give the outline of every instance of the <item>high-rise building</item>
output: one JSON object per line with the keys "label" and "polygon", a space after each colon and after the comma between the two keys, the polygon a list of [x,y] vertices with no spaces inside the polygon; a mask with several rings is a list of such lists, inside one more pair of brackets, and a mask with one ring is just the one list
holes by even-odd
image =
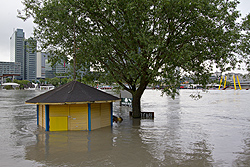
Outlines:
{"label": "high-rise building", "polygon": [[21,72],[20,77],[16,77],[19,79],[24,79],[24,67],[25,63],[24,54],[24,48],[25,32],[24,34],[23,29],[17,29],[12,35],[10,38],[10,62],[19,62],[21,65]]}
{"label": "high-rise building", "polygon": [[45,75],[45,67],[46,63],[45,62],[48,56],[48,54],[43,52],[37,52],[37,79],[42,79],[46,78]]}
{"label": "high-rise building", "polygon": [[37,61],[37,56],[36,49],[37,43],[36,41],[29,38],[30,39],[25,40],[24,43],[25,48],[24,51],[25,66],[24,76],[25,80],[30,80],[28,81],[36,80]]}
{"label": "high-rise building", "polygon": [[13,62],[17,62],[21,64],[21,75],[18,77],[14,77],[18,79],[33,81],[31,80],[36,80],[36,72],[37,68],[36,61],[36,48],[37,44],[36,41],[31,39],[32,38],[26,39],[25,38],[25,34],[23,31],[23,29],[16,29],[16,30],[12,35],[10,38],[10,61]]}

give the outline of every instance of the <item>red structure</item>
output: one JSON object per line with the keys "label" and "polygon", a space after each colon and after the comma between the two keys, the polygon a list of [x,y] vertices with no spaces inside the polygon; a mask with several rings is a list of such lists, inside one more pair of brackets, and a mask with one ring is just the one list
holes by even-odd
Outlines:
{"label": "red structure", "polygon": [[2,74],[2,76],[0,76],[1,78],[1,83],[3,83],[4,76],[5,77],[13,76],[12,77],[12,82],[14,80],[14,76],[20,76],[20,74]]}

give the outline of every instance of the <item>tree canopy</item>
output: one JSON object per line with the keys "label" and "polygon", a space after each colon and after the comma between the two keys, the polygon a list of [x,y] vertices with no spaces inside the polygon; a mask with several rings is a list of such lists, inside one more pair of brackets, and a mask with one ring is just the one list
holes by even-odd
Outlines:
{"label": "tree canopy", "polygon": [[24,19],[32,16],[36,25],[34,32],[35,38],[39,41],[41,49],[53,53],[50,60],[67,59],[69,55],[75,55],[77,60],[77,66],[81,67],[92,67],[94,70],[102,72],[106,81],[115,82],[133,95],[133,117],[140,117],[140,100],[143,93],[149,83],[160,83],[166,86],[164,90],[168,95],[175,96],[180,83],[179,80],[182,72],[188,74],[205,86],[211,71],[215,64],[221,71],[225,70],[228,64],[234,67],[238,61],[243,59],[238,55],[241,42],[241,25],[235,21],[240,15],[236,8],[238,0],[174,0],[23,0],[25,7],[23,16],[18,15]]}

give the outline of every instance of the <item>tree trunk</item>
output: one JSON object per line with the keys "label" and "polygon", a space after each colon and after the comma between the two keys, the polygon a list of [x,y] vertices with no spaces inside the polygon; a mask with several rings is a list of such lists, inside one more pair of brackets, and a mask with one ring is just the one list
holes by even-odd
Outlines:
{"label": "tree trunk", "polygon": [[148,85],[149,81],[145,79],[146,74],[145,76],[144,74],[144,76],[142,76],[141,80],[140,85],[137,90],[135,85],[133,86],[132,87],[134,91],[129,92],[132,94],[132,112],[133,118],[141,118],[141,98],[145,90],[147,85]]}
{"label": "tree trunk", "polygon": [[133,98],[132,101],[132,109],[133,115],[132,113],[133,118],[141,118],[141,95],[143,94],[135,94],[131,97]]}

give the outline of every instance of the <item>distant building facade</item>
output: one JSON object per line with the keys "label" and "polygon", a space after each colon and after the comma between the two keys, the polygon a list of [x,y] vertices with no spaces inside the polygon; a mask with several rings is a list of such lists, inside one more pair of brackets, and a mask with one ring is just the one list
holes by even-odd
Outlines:
{"label": "distant building facade", "polygon": [[42,79],[46,78],[45,75],[45,68],[46,64],[45,62],[48,58],[48,54],[43,52],[38,52],[37,55],[37,79]]}
{"label": "distant building facade", "polygon": [[45,61],[45,78],[52,78],[56,77],[56,71],[55,66],[52,66],[50,62],[49,62],[47,58]]}
{"label": "distant building facade", "polygon": [[14,62],[0,62],[0,76],[2,76],[4,74],[15,74],[20,75],[21,73],[20,74],[21,70],[21,63],[17,62],[16,63]]}
{"label": "distant building facade", "polygon": [[25,80],[30,80],[28,81],[36,80],[37,77],[36,76],[37,63],[36,59],[37,55],[36,50],[37,42],[35,40],[29,39],[24,41],[25,47],[24,52],[25,62],[25,66],[24,76]]}
{"label": "distant building facade", "polygon": [[3,84],[3,82],[4,77],[13,76],[11,77],[16,76],[22,75],[21,74],[21,63],[17,62],[0,62],[0,73],[1,81]]}
{"label": "distant building facade", "polygon": [[68,65],[62,61],[61,63],[57,63],[56,65],[52,66],[52,65],[48,60],[49,54],[47,53],[42,52],[38,52],[37,55],[37,79],[53,78],[56,77],[69,77],[66,75],[68,71]]}

